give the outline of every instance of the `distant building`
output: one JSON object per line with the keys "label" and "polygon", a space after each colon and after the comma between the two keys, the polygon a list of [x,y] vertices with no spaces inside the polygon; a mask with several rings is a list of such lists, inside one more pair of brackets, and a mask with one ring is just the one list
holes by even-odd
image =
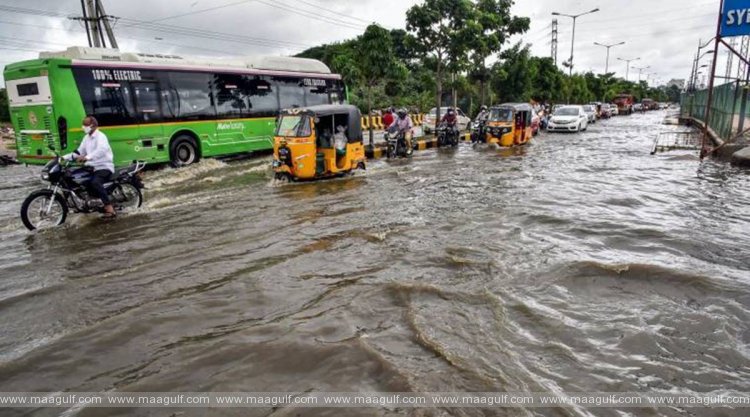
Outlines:
{"label": "distant building", "polygon": [[667,89],[673,86],[675,86],[681,90],[684,89],[685,85],[685,80],[683,79],[671,79],[666,85]]}

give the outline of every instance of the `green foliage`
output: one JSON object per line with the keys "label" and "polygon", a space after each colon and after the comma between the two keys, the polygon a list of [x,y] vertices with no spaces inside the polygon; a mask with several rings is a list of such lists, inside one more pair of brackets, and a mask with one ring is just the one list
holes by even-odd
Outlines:
{"label": "green foliage", "polygon": [[[342,76],[349,89],[350,101],[364,112],[394,106],[411,108],[416,111],[424,111],[443,103],[443,88],[451,88],[456,94],[456,100],[467,114],[476,114],[480,105],[512,101],[524,102],[531,101],[554,103],[586,103],[592,101],[610,101],[619,93],[631,93],[638,100],[647,97],[660,101],[678,101],[679,89],[651,89],[645,82],[637,83],[615,78],[613,74],[576,74],[569,76],[554,64],[551,58],[531,56],[528,46],[519,43],[508,47],[507,42],[512,35],[524,33],[529,28],[529,18],[511,16],[512,0],[426,0],[408,10],[406,18],[406,30],[387,30],[374,24],[369,26],[360,37],[342,42],[314,47],[296,55],[320,60]],[[491,68],[487,68],[486,61],[493,56],[499,57]]]}

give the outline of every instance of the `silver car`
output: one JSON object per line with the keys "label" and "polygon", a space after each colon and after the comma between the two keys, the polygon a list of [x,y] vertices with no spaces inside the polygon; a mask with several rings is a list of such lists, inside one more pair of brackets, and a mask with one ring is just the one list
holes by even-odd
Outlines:
{"label": "silver car", "polygon": [[583,108],[588,118],[588,122],[593,124],[596,123],[597,117],[597,111],[595,106],[591,105],[584,105]]}

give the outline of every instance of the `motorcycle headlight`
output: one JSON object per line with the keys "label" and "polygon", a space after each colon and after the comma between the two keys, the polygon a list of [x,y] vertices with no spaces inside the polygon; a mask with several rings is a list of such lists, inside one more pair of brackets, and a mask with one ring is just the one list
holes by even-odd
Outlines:
{"label": "motorcycle headlight", "polygon": [[41,172],[41,176],[42,180],[47,181],[49,180],[49,172],[45,170]]}

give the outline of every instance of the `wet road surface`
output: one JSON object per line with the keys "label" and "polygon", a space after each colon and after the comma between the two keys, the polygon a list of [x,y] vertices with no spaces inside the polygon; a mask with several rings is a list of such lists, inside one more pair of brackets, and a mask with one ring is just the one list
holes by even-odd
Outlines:
{"label": "wet road surface", "polygon": [[[184,170],[164,169],[147,173],[146,205],[140,212],[105,224],[95,217],[71,216],[63,229],[26,233],[17,214],[24,196],[41,185],[37,166],[0,169],[0,391],[425,391],[597,391],[750,392],[750,173],[714,161],[699,163],[693,151],[648,155],[664,112],[601,121],[581,134],[542,134],[524,149],[510,150],[460,148],[417,152],[411,161],[372,161],[363,175],[316,183],[282,185],[272,182],[268,157],[231,163],[209,160]],[[183,415],[604,415],[743,415],[741,411],[660,409],[619,412],[613,409],[403,410],[385,408],[337,410],[236,409],[188,410]],[[64,411],[65,415],[172,415],[168,409],[86,409]],[[5,410],[4,415],[59,415],[61,409]]]}

